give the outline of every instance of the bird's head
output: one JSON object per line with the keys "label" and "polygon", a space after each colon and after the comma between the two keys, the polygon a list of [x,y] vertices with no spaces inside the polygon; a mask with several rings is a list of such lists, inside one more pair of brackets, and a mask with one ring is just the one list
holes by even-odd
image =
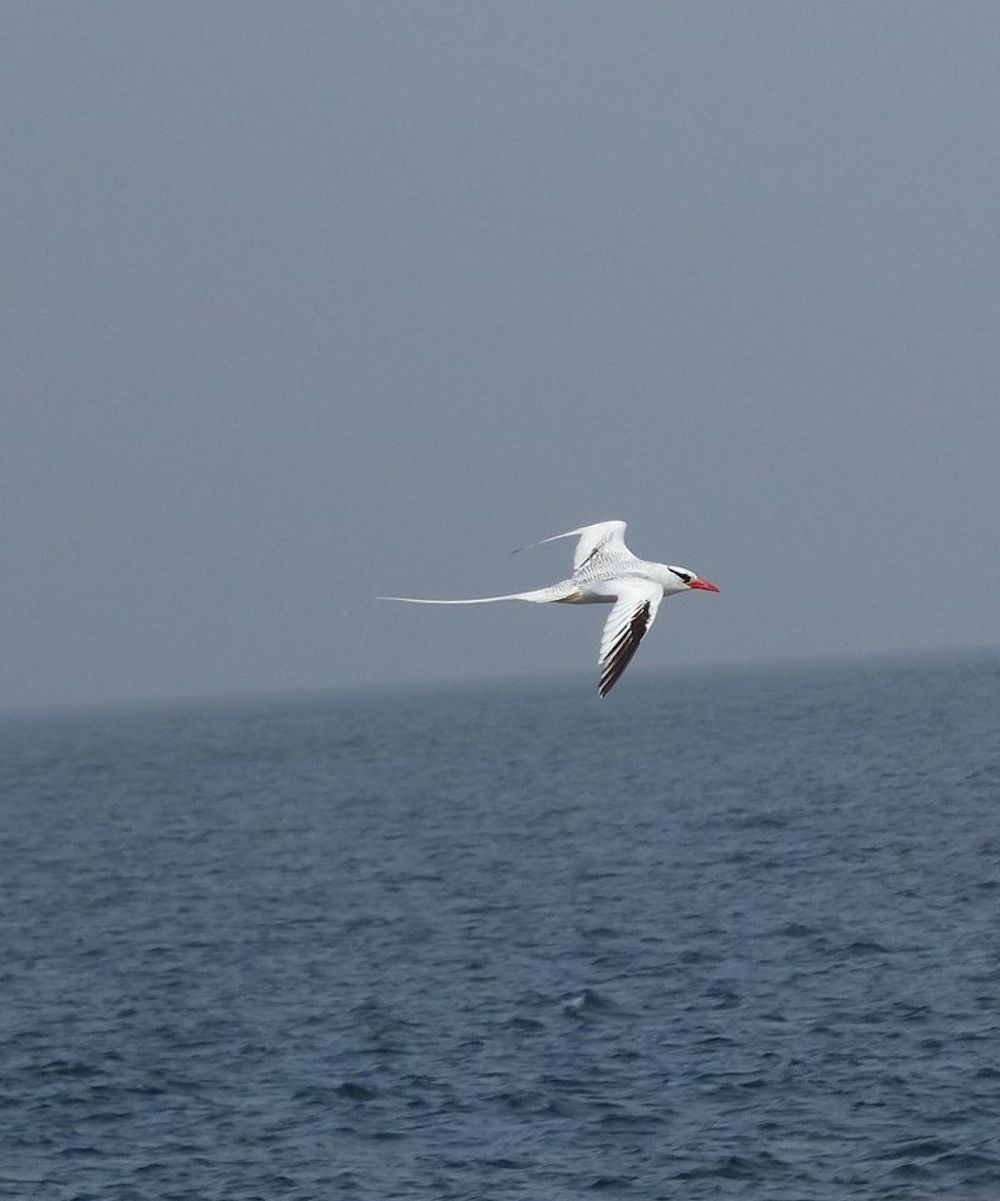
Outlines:
{"label": "bird's head", "polygon": [[719,592],[719,587],[701,578],[695,573],[683,567],[667,565],[670,578],[666,586],[670,591],[701,590],[712,592]]}

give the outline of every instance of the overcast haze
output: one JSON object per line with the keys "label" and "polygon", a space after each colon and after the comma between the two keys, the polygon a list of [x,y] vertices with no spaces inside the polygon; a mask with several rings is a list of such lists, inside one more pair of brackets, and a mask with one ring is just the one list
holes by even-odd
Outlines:
{"label": "overcast haze", "polygon": [[567,543],[510,558],[511,547],[591,521],[624,518],[637,553],[695,568],[723,590],[671,601],[630,672],[662,672],[670,667],[998,645],[999,239],[1000,221],[1000,7],[995,3],[390,3],[5,4],[2,60],[4,357],[1,707],[348,686],[374,682],[591,672],[603,610],[517,606],[440,611],[370,603],[379,592],[462,597],[543,585],[568,573]]}

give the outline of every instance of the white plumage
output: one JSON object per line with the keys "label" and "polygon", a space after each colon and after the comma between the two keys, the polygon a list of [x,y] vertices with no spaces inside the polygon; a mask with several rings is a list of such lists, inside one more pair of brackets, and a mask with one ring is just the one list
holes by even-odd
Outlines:
{"label": "white plumage", "polygon": [[577,537],[571,577],[544,588],[502,596],[449,600],[402,597],[378,597],[407,603],[444,605],[492,603],[507,600],[519,600],[535,603],[609,603],[613,606],[603,628],[598,659],[601,669],[598,691],[602,697],[608,693],[624,671],[655,619],[660,604],[665,597],[690,590],[718,591],[717,587],[685,568],[640,559],[631,552],[624,542],[626,522],[616,520],[589,525],[529,544],[535,546],[565,538]]}

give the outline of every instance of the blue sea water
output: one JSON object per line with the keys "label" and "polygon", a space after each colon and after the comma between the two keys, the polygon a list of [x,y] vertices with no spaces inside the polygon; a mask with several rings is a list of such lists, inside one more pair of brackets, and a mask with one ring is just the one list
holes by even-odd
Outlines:
{"label": "blue sea water", "polygon": [[0,1196],[55,1201],[214,1201],[422,1198],[435,1201],[752,1198],[782,1201],[1000,1197],[1000,658],[650,676],[636,671],[603,703],[581,681],[6,718],[0,721]]}

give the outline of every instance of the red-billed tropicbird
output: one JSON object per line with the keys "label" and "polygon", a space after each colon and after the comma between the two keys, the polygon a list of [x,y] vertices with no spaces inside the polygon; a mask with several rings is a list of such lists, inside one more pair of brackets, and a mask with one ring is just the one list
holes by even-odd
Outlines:
{"label": "red-billed tropicbird", "polygon": [[653,624],[660,604],[665,597],[692,590],[719,591],[717,587],[686,568],[638,559],[627,547],[624,540],[626,522],[607,521],[583,527],[530,544],[536,546],[564,538],[579,537],[574,556],[572,577],[545,588],[501,596],[451,600],[404,597],[381,597],[376,599],[403,601],[407,603],[448,605],[492,603],[507,600],[518,600],[536,603],[566,603],[571,604],[610,603],[613,607],[603,627],[598,660],[601,670],[598,692],[605,697],[627,667],[645,634]]}

